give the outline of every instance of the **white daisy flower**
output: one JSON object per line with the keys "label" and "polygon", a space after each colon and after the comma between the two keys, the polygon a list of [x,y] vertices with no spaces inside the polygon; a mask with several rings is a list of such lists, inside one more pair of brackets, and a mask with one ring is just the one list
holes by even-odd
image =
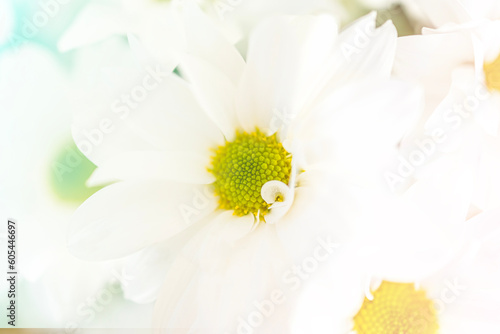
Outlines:
{"label": "white daisy flower", "polygon": [[471,193],[463,196],[473,195],[471,202],[471,215],[486,209],[498,206],[500,195],[500,184],[496,172],[500,159],[498,153],[499,143],[497,134],[500,123],[500,89],[497,78],[500,59],[500,21],[483,20],[435,29],[423,29],[423,35],[402,37],[398,41],[398,48],[394,72],[398,77],[420,84],[426,91],[425,112],[413,134],[401,146],[401,161],[406,161],[392,168],[392,173],[398,168],[406,168],[409,172],[398,172],[394,184],[395,188],[410,184],[416,180],[428,182],[436,182],[435,176],[444,173],[445,177],[458,179],[469,178],[476,183]]}
{"label": "white daisy flower", "polygon": [[500,278],[498,247],[500,239],[499,211],[479,215],[466,223],[464,233],[466,237],[453,257],[441,268],[426,276],[415,279],[398,280],[393,277],[375,275],[366,281],[366,264],[373,260],[377,261],[378,255],[367,254],[367,261],[359,261],[359,256],[352,252],[343,253],[343,259],[328,267],[309,281],[298,301],[292,333],[303,333],[307,330],[324,333],[354,333],[361,334],[384,333],[455,334],[479,332],[494,333],[500,329],[500,322],[497,316],[500,305],[500,290],[497,283]]}
{"label": "white daisy flower", "polygon": [[[121,269],[117,264],[92,263],[75,258],[66,248],[66,234],[67,224],[73,212],[95,189],[85,189],[85,180],[95,167],[78,151],[71,138],[71,87],[76,83],[70,80],[70,71],[51,53],[43,48],[28,43],[0,53],[0,103],[3,111],[0,115],[1,139],[0,150],[5,160],[0,169],[2,223],[13,218],[18,225],[18,301],[19,327],[87,327],[95,324],[95,319],[103,319],[94,308],[111,309],[111,305],[99,301],[103,293],[112,298],[116,301],[122,300],[122,293],[120,289]],[[128,304],[115,303],[114,309],[123,309]],[[111,322],[101,321],[100,327],[114,326]],[[142,308],[135,306],[133,311],[145,314]],[[122,321],[114,323],[115,328],[124,325]]]}
{"label": "white daisy flower", "polygon": [[[93,184],[119,181],[94,194],[75,212],[68,243],[73,253],[88,260],[102,260],[135,254],[125,272],[136,279],[126,288],[126,297],[138,302],[149,302],[157,299],[154,326],[158,328],[201,328],[233,331],[242,326],[254,306],[253,302],[268,295],[280,279],[290,260],[307,251],[326,225],[333,224],[339,228],[335,237],[343,238],[349,228],[345,221],[351,214],[351,190],[380,186],[384,161],[395,152],[397,144],[416,117],[420,99],[419,91],[405,84],[389,80],[397,32],[391,22],[375,29],[375,14],[369,14],[339,34],[335,20],[331,16],[278,17],[263,22],[253,33],[246,62],[224,38],[215,39],[217,47],[207,48],[191,47],[192,53],[183,55],[179,66],[182,77],[169,73],[175,68],[145,67],[133,82],[107,87],[112,93],[112,100],[93,97],[93,103],[76,115],[73,132],[76,144],[99,167],[88,181]],[[192,27],[205,32],[209,29],[201,22],[188,22]],[[276,310],[276,320],[292,306],[288,305]],[[286,324],[276,322],[277,328],[286,329]],[[121,61],[130,57],[123,54]]]}
{"label": "white daisy flower", "polygon": [[[64,148],[64,137],[68,138],[68,130],[71,115],[63,108],[54,110],[57,98],[60,104],[64,103],[59,95],[68,83],[66,73],[47,52],[37,47],[28,45],[1,54],[0,61],[0,68],[4,74],[0,82],[2,94],[0,100],[2,107],[10,111],[2,114],[2,144],[1,151],[10,163],[2,164],[1,171],[2,194],[0,199],[9,209],[10,218],[17,219],[22,229],[19,242],[22,247],[23,257],[21,261],[21,279],[26,282],[25,289],[44,281],[50,292],[46,300],[50,314],[44,319],[36,319],[32,325],[49,326],[60,326],[66,320],[68,304],[74,307],[93,291],[97,291],[106,281],[105,271],[94,264],[86,264],[70,255],[64,244],[65,237],[64,224],[76,206],[72,206],[56,198],[48,178],[54,171],[52,167],[56,147]],[[72,285],[62,284],[69,278],[63,274],[70,266],[75,270],[71,272],[79,276],[88,270],[95,270],[95,275],[87,280],[78,294],[69,293],[72,289]],[[26,308],[22,305],[21,313],[32,314],[38,310]],[[22,98],[20,94],[29,94],[31,99]],[[40,78],[44,78],[44,85],[40,85]],[[72,282],[79,281],[76,276]],[[27,123],[26,119],[30,119],[32,123]],[[48,114],[56,118],[56,122]],[[55,287],[62,293],[57,293]],[[63,262],[67,266],[60,266]]]}

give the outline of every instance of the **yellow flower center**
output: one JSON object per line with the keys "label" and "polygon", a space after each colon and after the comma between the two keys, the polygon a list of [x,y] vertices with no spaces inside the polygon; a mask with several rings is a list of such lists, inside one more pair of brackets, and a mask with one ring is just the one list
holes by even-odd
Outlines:
{"label": "yellow flower center", "polygon": [[487,87],[491,90],[495,90],[500,91],[500,54],[494,61],[489,63],[485,63],[483,67]]}
{"label": "yellow flower center", "polygon": [[291,156],[277,139],[276,134],[268,137],[258,129],[251,133],[243,132],[237,132],[234,140],[216,148],[215,154],[212,158],[211,165],[208,169],[216,178],[214,185],[216,194],[219,198],[219,208],[229,210],[234,210],[235,214],[241,216],[251,213],[262,216],[269,212],[269,205],[261,196],[261,188],[268,181],[276,180],[288,184],[291,171]]}
{"label": "yellow flower center", "polygon": [[373,294],[373,300],[365,299],[361,308],[354,318],[354,330],[359,334],[435,334],[438,330],[438,322],[435,308],[433,302],[427,298],[425,291],[421,290],[416,290],[413,284],[401,283],[396,283],[384,281],[380,286]]}

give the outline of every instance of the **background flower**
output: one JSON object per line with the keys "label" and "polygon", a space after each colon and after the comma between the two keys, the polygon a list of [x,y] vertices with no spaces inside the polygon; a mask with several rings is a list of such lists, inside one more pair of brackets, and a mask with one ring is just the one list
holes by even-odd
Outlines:
{"label": "background flower", "polygon": [[[425,333],[443,333],[470,333],[478,329],[494,332],[500,328],[500,323],[493,315],[500,305],[500,290],[497,284],[499,272],[497,267],[493,266],[499,236],[498,211],[476,216],[465,224],[464,237],[454,251],[452,256],[435,271],[413,279],[408,276],[404,279],[397,279],[378,275],[368,276],[359,269],[367,267],[359,262],[352,255],[346,256],[350,251],[344,253],[344,261],[325,263],[323,268],[310,279],[297,303],[298,310],[294,317],[293,333],[302,333],[310,329],[327,332],[344,333],[367,333],[376,328],[386,331],[399,330],[415,331]],[[357,258],[368,257],[370,261],[380,261],[379,255],[366,252]],[[353,247],[353,252],[360,252],[359,248]],[[417,239],[426,242],[427,237]],[[418,274],[424,273],[417,270]]]}
{"label": "background flower", "polygon": [[[95,168],[78,150],[72,142],[70,129],[73,89],[79,81],[75,71],[69,70],[61,59],[39,44],[26,41],[22,44],[14,45],[0,53],[0,102],[2,106],[0,150],[5,163],[0,166],[2,220],[15,219],[19,227],[18,245],[19,273],[18,281],[19,297],[18,319],[17,326],[26,327],[107,327],[123,323],[123,319],[113,319],[110,310],[147,314],[148,310],[123,301],[120,283],[119,264],[98,265],[78,260],[68,252],[66,245],[66,224],[76,208],[84,199],[97,190],[85,187],[85,181]],[[103,303],[98,299],[112,291],[112,298]],[[66,61],[74,60],[74,54],[65,56]],[[7,327],[8,318],[3,318],[2,325]],[[101,308],[108,312],[97,312],[93,307]],[[135,321],[128,324],[137,327]],[[89,64],[81,61],[82,67]]]}

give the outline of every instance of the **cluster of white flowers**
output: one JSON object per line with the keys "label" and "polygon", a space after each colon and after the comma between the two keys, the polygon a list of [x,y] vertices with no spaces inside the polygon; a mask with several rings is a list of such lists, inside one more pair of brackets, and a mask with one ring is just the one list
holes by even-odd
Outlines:
{"label": "cluster of white flowers", "polygon": [[[140,310],[156,333],[321,334],[445,334],[500,333],[500,4],[495,0],[408,0],[394,1],[286,0],[89,0],[58,42],[59,53],[72,54],[72,69],[69,75],[58,69],[44,70],[61,76],[51,89],[65,96],[61,117],[70,117],[58,129],[61,139],[70,128],[77,152],[68,153],[65,161],[50,164],[57,178],[81,165],[82,155],[96,166],[85,184],[101,189],[60,212],[53,229],[67,228],[67,247],[52,254],[68,251],[81,260],[57,260],[56,268],[68,263],[75,277],[92,277],[81,291],[76,285],[63,290],[66,297],[75,291],[77,301],[107,283],[110,276],[120,276],[120,296],[134,304],[154,304],[154,310]],[[41,120],[36,133],[43,138],[51,117],[30,109]],[[57,211],[38,201],[36,214],[30,217],[33,221]],[[0,70],[32,49],[10,56],[0,58]],[[49,296],[59,289],[54,281],[45,284]],[[44,146],[51,147],[60,140],[45,135]],[[64,299],[53,298],[55,305],[66,305]],[[19,121],[10,113],[0,119]],[[52,63],[34,53],[41,64]],[[27,55],[15,64],[28,63]],[[15,189],[15,177],[7,189]]]}

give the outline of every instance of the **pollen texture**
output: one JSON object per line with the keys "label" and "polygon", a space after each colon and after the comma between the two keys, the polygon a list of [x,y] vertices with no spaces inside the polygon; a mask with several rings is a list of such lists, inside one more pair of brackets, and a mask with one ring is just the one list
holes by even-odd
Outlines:
{"label": "pollen texture", "polygon": [[500,54],[494,61],[489,63],[485,63],[483,68],[485,76],[486,84],[489,89],[492,90],[500,91]]}
{"label": "pollen texture", "polygon": [[388,282],[384,281],[380,286],[373,294],[373,300],[365,299],[361,308],[354,318],[354,330],[359,334],[436,334],[438,331],[438,323],[435,309],[432,300],[428,299],[424,290],[416,290],[413,284]]}
{"label": "pollen texture", "polygon": [[264,215],[269,211],[269,205],[261,198],[261,188],[267,181],[276,180],[288,184],[291,172],[291,156],[277,139],[276,134],[268,137],[257,128],[253,133],[237,132],[234,140],[216,148],[212,157],[211,165],[208,169],[215,177],[215,192],[219,199],[220,209],[233,210],[236,215],[242,216],[250,213]]}

